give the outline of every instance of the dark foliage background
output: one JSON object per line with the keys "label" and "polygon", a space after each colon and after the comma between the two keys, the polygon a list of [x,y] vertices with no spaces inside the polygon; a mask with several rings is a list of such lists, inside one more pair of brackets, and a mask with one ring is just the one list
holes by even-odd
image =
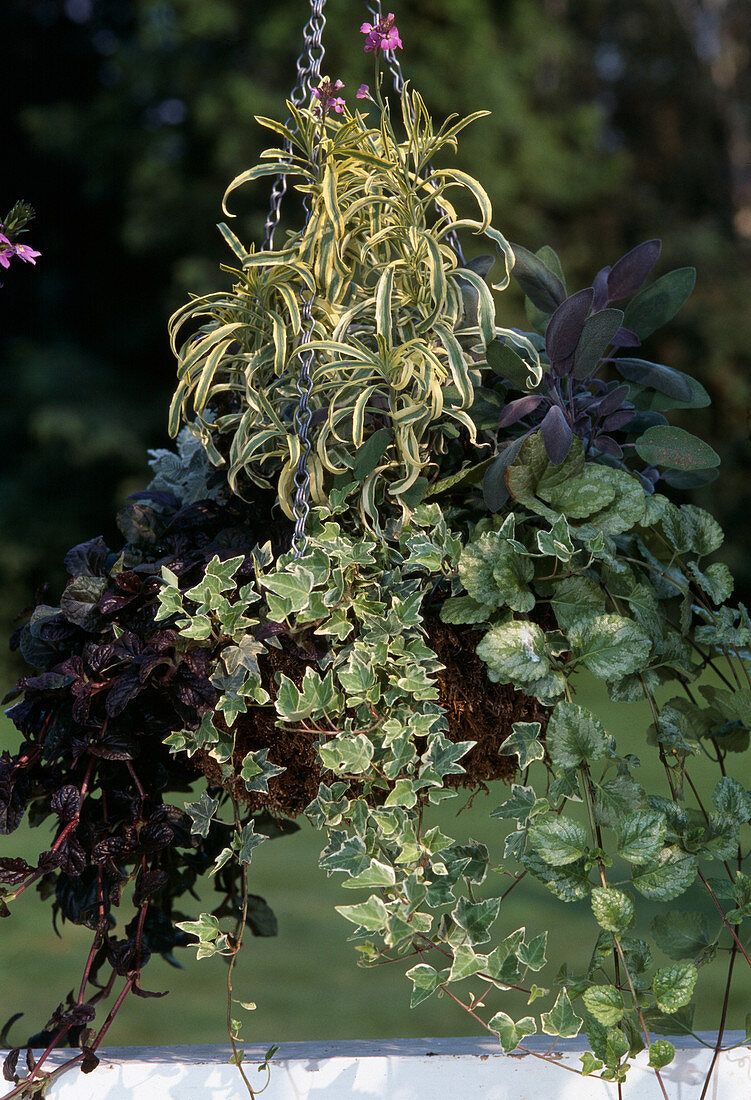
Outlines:
{"label": "dark foliage background", "polygon": [[[44,579],[59,583],[66,548],[99,533],[112,538],[116,506],[147,479],[145,448],[163,445],[173,368],[165,333],[167,316],[190,292],[216,287],[224,248],[215,229],[225,183],[255,160],[264,138],[252,115],[279,113],[291,84],[307,7],[299,0],[4,0],[5,61],[0,70],[3,127],[0,208],[26,198],[38,212],[27,240],[44,253],[36,269],[14,263],[0,292],[0,367],[2,371],[0,509],[0,613],[5,629]],[[492,197],[499,229],[532,249],[550,242],[583,286],[597,270],[646,237],[663,236],[661,271],[692,263],[699,269],[698,287],[688,306],[649,349],[652,356],[698,376],[714,397],[713,408],[693,414],[693,427],[723,455],[722,479],[696,499],[716,511],[729,533],[728,559],[747,597],[751,594],[750,451],[751,405],[751,15],[747,0],[405,0],[398,8],[405,73],[419,87],[437,116],[488,107],[493,113],[465,134],[460,165],[482,179]],[[358,30],[366,5],[329,0],[325,72],[345,80],[349,95],[371,75]],[[261,187],[244,194],[236,230],[247,239],[260,237],[267,197]],[[508,292],[500,312],[505,324],[520,318],[520,297]]]}

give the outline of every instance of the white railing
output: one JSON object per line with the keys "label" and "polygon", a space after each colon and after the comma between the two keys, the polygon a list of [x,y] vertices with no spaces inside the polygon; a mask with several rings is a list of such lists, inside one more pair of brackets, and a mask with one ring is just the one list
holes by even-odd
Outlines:
{"label": "white railing", "polygon": [[[271,1078],[262,1100],[477,1100],[615,1100],[616,1088],[594,1077],[584,1078],[570,1071],[580,1068],[579,1054],[585,1049],[580,1040],[559,1040],[551,1056],[556,1064],[527,1054],[504,1055],[493,1039],[446,1038],[372,1041],[283,1042],[271,1063]],[[60,1077],[46,1093],[46,1100],[244,1100],[248,1095],[234,1066],[228,1064],[228,1049],[214,1046],[109,1049],[100,1053],[102,1062],[89,1076],[73,1070]],[[692,1038],[676,1038],[676,1060],[661,1072],[670,1100],[698,1100],[713,1051]],[[751,1100],[751,1046],[742,1045],[719,1056],[705,1100]],[[657,1100],[662,1096],[643,1054],[638,1057],[623,1088],[623,1100]],[[246,1047],[246,1071],[251,1083],[261,1088],[267,1075],[258,1073],[254,1062],[262,1060],[267,1046]],[[525,1042],[540,1054],[549,1050],[551,1043],[540,1037]],[[725,1043],[743,1043],[743,1033],[726,1034]],[[52,1064],[64,1060],[65,1052],[58,1052]],[[703,1032],[702,1039],[711,1044],[714,1036]]]}

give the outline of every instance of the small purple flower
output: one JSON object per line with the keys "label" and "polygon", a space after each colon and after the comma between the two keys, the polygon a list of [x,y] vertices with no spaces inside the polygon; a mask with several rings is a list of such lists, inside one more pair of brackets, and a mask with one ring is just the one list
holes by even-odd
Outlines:
{"label": "small purple flower", "polygon": [[346,104],[344,98],[334,95],[345,85],[340,79],[333,84],[327,76],[321,80],[318,88],[313,89],[313,96],[319,101],[319,105],[313,108],[313,112],[316,117],[325,117],[330,109],[338,113],[342,113]]}
{"label": "small purple flower", "polygon": [[10,257],[15,254],[14,249],[11,248],[10,250],[6,250],[0,251],[0,266],[6,269],[10,267]]}
{"label": "small purple flower", "polygon": [[7,236],[0,230],[0,245],[11,245],[11,242]]}
{"label": "small purple flower", "polygon": [[40,256],[42,253],[22,244],[17,244],[12,247],[12,251],[21,259],[25,262],[35,265],[36,263],[36,258]]}
{"label": "small purple flower", "polygon": [[370,96],[369,86],[363,83],[359,88],[356,93],[356,99],[372,99],[371,94]]}
{"label": "small purple flower", "polygon": [[377,24],[362,23],[360,30],[367,36],[364,47],[365,52],[371,52],[380,50],[391,51],[397,48],[402,49],[403,45],[395,21],[394,13],[389,13],[386,17],[382,17]]}

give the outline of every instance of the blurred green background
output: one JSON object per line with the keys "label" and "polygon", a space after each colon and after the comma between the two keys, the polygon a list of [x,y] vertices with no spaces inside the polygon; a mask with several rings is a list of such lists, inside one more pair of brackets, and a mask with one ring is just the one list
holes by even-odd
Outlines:
{"label": "blurred green background", "polygon": [[[19,197],[38,210],[28,241],[44,253],[36,269],[14,264],[0,293],[0,436],[0,629],[7,636],[12,619],[45,580],[59,586],[63,553],[75,542],[100,534],[114,538],[115,509],[124,496],[147,481],[145,449],[163,445],[173,368],[166,337],[166,318],[189,294],[219,287],[225,249],[215,228],[225,183],[256,160],[265,138],[253,115],[283,114],[308,8],[299,0],[3,0],[0,102],[3,117],[0,216]],[[723,455],[722,479],[696,500],[716,512],[729,533],[725,557],[738,577],[741,596],[751,597],[751,451],[751,22],[747,0],[405,0],[396,13],[405,47],[401,63],[438,117],[487,107],[492,113],[464,134],[460,166],[481,178],[493,199],[496,225],[513,240],[535,249],[548,242],[560,252],[573,285],[587,285],[596,270],[642,240],[659,234],[665,245],[658,273],[688,263],[698,267],[698,290],[648,354],[698,376],[713,396],[713,407],[693,415],[693,426]],[[331,910],[342,890],[315,867],[319,836],[307,830],[263,847],[255,857],[256,885],[280,915],[280,939],[251,941],[237,994],[260,1004],[247,1034],[268,1039],[456,1033],[472,1029],[434,1000],[410,1014],[406,984],[385,971],[356,971],[345,925]],[[76,928],[57,941],[32,898],[1,930],[2,1009],[26,1011],[29,1029],[40,1025],[79,967]],[[223,980],[223,963],[187,961],[178,973],[157,959],[147,972],[152,988],[172,988],[169,1002],[133,1001],[111,1035],[112,1042],[211,1041],[224,1036],[216,993]],[[344,79],[349,95],[371,75],[358,30],[366,5],[328,0],[325,73]],[[260,186],[238,196],[235,229],[244,240],[260,239],[268,195]],[[547,894],[511,894],[508,920],[544,927],[551,909]],[[553,906],[561,944],[578,943],[576,907]],[[454,824],[485,838],[488,803],[480,800]],[[498,302],[502,324],[521,323],[521,297],[511,290]],[[629,737],[642,738],[645,724],[633,707],[614,720]],[[13,680],[13,662],[0,653],[6,685]]]}

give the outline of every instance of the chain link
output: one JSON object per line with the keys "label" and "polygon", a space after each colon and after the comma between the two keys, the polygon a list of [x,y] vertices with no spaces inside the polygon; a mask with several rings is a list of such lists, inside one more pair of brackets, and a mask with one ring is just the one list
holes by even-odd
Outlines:
{"label": "chain link", "polygon": [[[295,106],[300,107],[309,100],[313,90],[320,81],[321,67],[325,53],[322,38],[326,23],[324,9],[326,0],[310,0],[310,15],[303,32],[303,48],[297,60],[297,81],[289,98]],[[287,189],[287,178],[285,174],[281,174],[275,178],[272,188],[269,212],[265,223],[263,247],[264,251],[273,249],[274,234],[280,219],[281,205]],[[291,152],[291,145],[286,139],[283,146],[287,152]],[[288,117],[286,125],[290,125],[292,120]]]}

